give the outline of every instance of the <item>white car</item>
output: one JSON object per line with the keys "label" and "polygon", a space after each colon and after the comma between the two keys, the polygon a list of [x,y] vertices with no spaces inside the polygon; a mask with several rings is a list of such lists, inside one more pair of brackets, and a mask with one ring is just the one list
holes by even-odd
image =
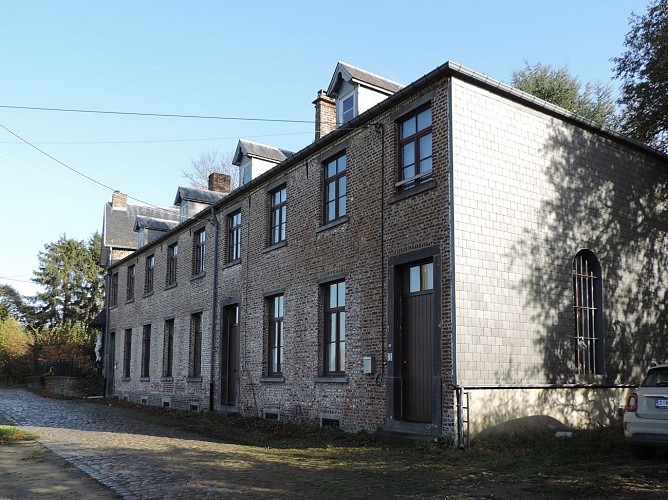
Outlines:
{"label": "white car", "polygon": [[627,396],[624,417],[624,430],[626,442],[630,444],[632,453],[639,458],[650,458],[655,454],[658,447],[668,447],[668,364],[661,364],[650,368],[641,385]]}

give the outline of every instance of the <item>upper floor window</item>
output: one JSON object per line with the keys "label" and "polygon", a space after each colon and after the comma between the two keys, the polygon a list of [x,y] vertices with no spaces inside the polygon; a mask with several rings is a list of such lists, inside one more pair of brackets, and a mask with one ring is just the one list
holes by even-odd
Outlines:
{"label": "upper floor window", "polygon": [[324,374],[341,374],[345,372],[345,326],[346,322],[345,301],[346,289],[344,280],[325,285],[325,297],[324,320],[325,332],[323,346],[324,344]]}
{"label": "upper floor window", "polygon": [[166,284],[167,286],[176,284],[177,272],[178,243],[174,243],[168,247],[167,252],[167,269]]}
{"label": "upper floor window", "polygon": [[346,155],[343,154],[325,163],[324,199],[325,205],[324,207],[325,223],[333,221],[346,215],[347,206],[346,205],[347,201],[346,196],[347,189],[346,166]]}
{"label": "upper floor window", "polygon": [[577,254],[573,262],[572,274],[573,284],[576,356],[576,373],[582,375],[604,374],[604,354],[601,267],[595,255],[590,250],[583,250]]}
{"label": "upper floor window", "polygon": [[284,241],[286,237],[286,202],[287,190],[285,185],[271,192],[270,191],[271,202],[270,244],[275,244]]}
{"label": "upper floor window", "polygon": [[179,222],[184,222],[189,219],[188,218],[188,203],[186,200],[182,200],[180,205],[180,209]]}
{"label": "upper floor window", "polygon": [[118,273],[113,273],[111,276],[109,299],[110,307],[117,306],[118,300]]}
{"label": "upper floor window", "polygon": [[135,265],[130,265],[127,269],[126,292],[126,301],[130,301],[134,300],[135,276]]}
{"label": "upper floor window", "polygon": [[193,234],[193,275],[204,274],[206,239],[206,233],[204,227]]}
{"label": "upper floor window", "polygon": [[399,122],[399,163],[400,167],[398,187],[402,189],[411,188],[432,178],[432,118],[431,107],[418,110]]}
{"label": "upper floor window", "polygon": [[341,99],[339,103],[339,117],[338,115],[339,126],[349,121],[355,117],[355,91],[346,96]]}
{"label": "upper floor window", "polygon": [[267,374],[270,376],[280,375],[282,373],[283,357],[283,330],[284,308],[284,295],[276,295],[268,299],[269,320],[268,343],[268,365]]}
{"label": "upper floor window", "polygon": [[144,294],[148,294],[153,292],[154,273],[155,263],[155,257],[152,253],[152,255],[146,257],[145,265],[144,288]]}
{"label": "upper floor window", "polygon": [[238,260],[241,256],[240,252],[241,248],[241,211],[239,210],[229,215],[227,219],[228,225],[228,262],[232,262]]}

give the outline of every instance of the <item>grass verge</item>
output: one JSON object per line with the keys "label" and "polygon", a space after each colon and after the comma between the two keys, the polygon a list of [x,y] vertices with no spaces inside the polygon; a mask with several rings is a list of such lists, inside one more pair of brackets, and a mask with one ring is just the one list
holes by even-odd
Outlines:
{"label": "grass verge", "polygon": [[0,445],[7,445],[12,444],[23,441],[31,441],[36,439],[38,437],[33,433],[31,433],[24,431],[12,426],[0,425]]}

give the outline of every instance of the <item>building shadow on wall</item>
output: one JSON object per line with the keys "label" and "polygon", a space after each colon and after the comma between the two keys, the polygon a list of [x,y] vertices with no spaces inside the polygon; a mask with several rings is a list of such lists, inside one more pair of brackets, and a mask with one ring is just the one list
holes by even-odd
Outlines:
{"label": "building shadow on wall", "polygon": [[[613,142],[571,126],[556,126],[542,153],[550,160],[546,176],[552,195],[543,198],[538,209],[538,220],[533,230],[525,230],[512,252],[513,265],[529,270],[519,282],[533,324],[538,326],[539,335],[536,343],[543,357],[542,366],[535,368],[532,378],[552,384],[582,384],[585,397],[589,394],[593,404],[585,405],[575,401],[563,411],[586,412],[589,421],[600,420],[608,405],[595,404],[595,387],[638,383],[644,370],[654,362],[668,361],[668,314],[666,310],[668,261],[668,163],[655,157],[621,147]],[[577,374],[577,355],[572,268],[575,255],[584,248],[593,252],[601,264],[604,324],[604,368],[602,374],[588,377]],[[550,392],[544,391],[544,403],[549,404]]]}

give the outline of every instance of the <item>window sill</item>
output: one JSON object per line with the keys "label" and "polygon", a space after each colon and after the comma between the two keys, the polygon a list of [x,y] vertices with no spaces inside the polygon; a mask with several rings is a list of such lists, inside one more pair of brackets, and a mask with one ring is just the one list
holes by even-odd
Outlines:
{"label": "window sill", "polygon": [[281,248],[287,246],[287,242],[288,241],[284,240],[282,241],[274,244],[267,247],[262,250],[261,249],[261,253],[268,253],[276,249]]}
{"label": "window sill", "polygon": [[142,297],[145,298],[152,296],[154,293],[155,292],[152,291],[144,293]]}
{"label": "window sill", "polygon": [[393,204],[418,194],[428,191],[437,187],[437,181],[431,180],[420,184],[414,187],[400,192],[394,195],[389,199],[388,204]]}
{"label": "window sill", "polygon": [[177,285],[176,281],[175,283],[169,284],[165,286],[165,290],[171,289],[176,287]]}
{"label": "window sill", "polygon": [[224,269],[225,269],[233,267],[237,265],[241,264],[241,258],[234,260],[227,263],[221,268]]}
{"label": "window sill", "polygon": [[188,376],[186,380],[187,383],[201,383],[202,381],[202,377],[200,376]]}
{"label": "window sill", "polygon": [[260,378],[260,382],[265,383],[285,383],[286,379],[282,376],[270,376],[266,377],[262,377]]}
{"label": "window sill", "polygon": [[114,309],[118,307],[118,304],[112,304],[114,305],[110,305],[109,308],[110,309]]}
{"label": "window sill", "polygon": [[325,224],[316,229],[316,233],[319,233],[346,223],[348,222],[348,217],[349,216],[345,215],[341,217]]}
{"label": "window sill", "polygon": [[125,376],[121,378],[121,381],[131,381],[131,377],[125,377]]}
{"label": "window sill", "polygon": [[173,382],[173,377],[171,376],[162,376],[160,379],[161,382]]}
{"label": "window sill", "polygon": [[129,299],[125,301],[125,303],[126,305],[134,302],[134,298],[130,299]]}
{"label": "window sill", "polygon": [[140,377],[139,381],[142,382],[150,382],[150,377]]}
{"label": "window sill", "polygon": [[346,376],[317,376],[313,378],[313,382],[318,384],[319,383],[338,383],[340,384],[345,383],[349,383],[349,378]]}
{"label": "window sill", "polygon": [[194,275],[191,276],[190,280],[191,282],[197,280],[206,276],[206,272],[201,272],[201,273]]}

